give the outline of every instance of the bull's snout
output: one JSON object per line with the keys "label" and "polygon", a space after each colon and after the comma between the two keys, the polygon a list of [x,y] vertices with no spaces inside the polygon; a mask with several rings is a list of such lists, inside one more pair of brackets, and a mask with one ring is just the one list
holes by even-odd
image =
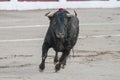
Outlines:
{"label": "bull's snout", "polygon": [[59,33],[55,36],[57,36],[57,38],[64,38],[64,33]]}

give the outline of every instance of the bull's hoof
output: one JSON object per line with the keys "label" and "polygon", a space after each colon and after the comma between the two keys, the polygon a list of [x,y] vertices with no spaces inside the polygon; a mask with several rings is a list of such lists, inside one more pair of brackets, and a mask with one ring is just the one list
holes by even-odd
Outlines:
{"label": "bull's hoof", "polygon": [[55,68],[55,72],[58,72],[60,70],[61,66],[60,64],[56,64]]}
{"label": "bull's hoof", "polygon": [[65,65],[62,65],[61,68],[64,69],[65,67]]}
{"label": "bull's hoof", "polygon": [[54,64],[57,64],[58,60],[56,59],[54,59]]}
{"label": "bull's hoof", "polygon": [[39,69],[39,72],[44,72],[44,70]]}
{"label": "bull's hoof", "polygon": [[45,67],[45,65],[44,64],[40,64],[39,67],[39,71],[42,72],[44,71]]}

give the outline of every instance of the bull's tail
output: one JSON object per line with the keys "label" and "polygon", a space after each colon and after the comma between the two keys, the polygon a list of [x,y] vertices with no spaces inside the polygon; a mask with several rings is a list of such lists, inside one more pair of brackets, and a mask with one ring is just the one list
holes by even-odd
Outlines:
{"label": "bull's tail", "polygon": [[73,59],[75,56],[74,52],[74,48],[72,48],[73,56],[72,55]]}
{"label": "bull's tail", "polygon": [[77,14],[75,10],[74,11],[76,17],[77,15]]}

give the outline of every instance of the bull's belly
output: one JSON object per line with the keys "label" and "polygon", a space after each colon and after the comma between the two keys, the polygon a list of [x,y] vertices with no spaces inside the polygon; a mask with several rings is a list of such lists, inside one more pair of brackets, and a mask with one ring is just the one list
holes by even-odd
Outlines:
{"label": "bull's belly", "polygon": [[63,52],[65,50],[69,50],[73,48],[76,42],[77,38],[75,39],[76,38],[72,38],[72,39],[68,41],[62,42],[53,43],[51,46],[55,51],[59,52]]}

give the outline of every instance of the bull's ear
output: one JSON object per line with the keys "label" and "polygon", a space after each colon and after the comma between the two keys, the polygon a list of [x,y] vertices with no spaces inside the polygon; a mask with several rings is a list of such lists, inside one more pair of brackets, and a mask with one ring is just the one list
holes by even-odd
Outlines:
{"label": "bull's ear", "polygon": [[77,16],[77,13],[74,9],[75,16]]}

